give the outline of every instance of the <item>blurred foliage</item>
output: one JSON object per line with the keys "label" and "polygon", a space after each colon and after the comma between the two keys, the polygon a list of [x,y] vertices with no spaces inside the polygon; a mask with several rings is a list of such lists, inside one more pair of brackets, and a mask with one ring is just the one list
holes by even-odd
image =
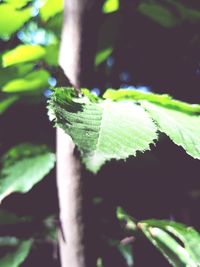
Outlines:
{"label": "blurred foliage", "polygon": [[44,177],[45,177],[54,166],[55,158],[54,154],[49,151],[45,146],[36,146],[29,144],[22,144],[12,148],[3,156],[2,160],[3,162],[0,177],[0,202],[8,195],[14,192],[18,192],[25,193],[27,192],[37,183]]}

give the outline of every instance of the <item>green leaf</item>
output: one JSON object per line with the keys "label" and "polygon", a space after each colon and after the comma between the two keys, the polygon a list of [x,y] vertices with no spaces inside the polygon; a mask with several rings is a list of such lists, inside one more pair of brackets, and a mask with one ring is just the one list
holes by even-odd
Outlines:
{"label": "green leaf", "polygon": [[96,263],[96,267],[104,267],[103,263],[103,259],[100,257],[98,257]]}
{"label": "green leaf", "polygon": [[46,21],[50,18],[63,11],[63,7],[64,1],[62,0],[46,0],[44,5],[40,8],[40,15],[43,21]]}
{"label": "green leaf", "polygon": [[107,48],[106,48],[102,50],[97,52],[95,59],[95,65],[97,66],[101,64],[103,62],[112,54],[113,50],[113,48],[109,48],[111,47]]}
{"label": "green leaf", "polygon": [[26,193],[37,183],[43,179],[50,171],[54,167],[55,161],[55,155],[51,152],[50,152],[46,146],[42,145],[21,144],[21,145],[15,147],[11,149],[4,155],[3,160],[3,164],[0,176],[0,201],[2,201],[5,197],[14,192]]}
{"label": "green leaf", "polygon": [[115,90],[113,89],[106,89],[108,90],[104,93],[103,98],[108,99],[115,100],[113,101],[130,100],[136,101],[143,100],[148,100],[148,101],[168,108],[182,111],[186,113],[193,114],[195,113],[200,114],[200,105],[196,104],[190,104],[178,100],[172,99],[172,97],[166,94],[159,94],[151,93],[147,92],[147,93],[136,90],[124,89]]}
{"label": "green leaf", "polygon": [[132,217],[128,215],[124,209],[120,207],[117,207],[116,211],[116,215],[119,221],[123,221],[124,222],[125,220],[126,224],[126,228],[130,230],[135,231],[137,226],[136,227],[136,223],[135,221]]}
{"label": "green leaf", "polygon": [[25,6],[26,5],[32,1],[30,0],[4,0],[4,2],[8,3],[15,7],[16,8],[21,8]]}
{"label": "green leaf", "polygon": [[119,35],[119,31],[121,23],[122,17],[120,13],[112,13],[107,15],[99,30],[98,36],[97,51],[96,59],[95,60],[97,65],[99,61],[99,65],[103,60],[99,60],[102,58],[105,60],[107,55],[108,57],[112,52],[117,41]]}
{"label": "green leaf", "polygon": [[0,95],[0,115],[6,111],[12,104],[16,102],[19,98],[18,96],[7,96],[1,97]]}
{"label": "green leaf", "polygon": [[184,148],[186,152],[194,158],[200,159],[200,115],[190,115],[186,113],[157,105],[146,101],[142,101],[142,106],[148,111],[150,115],[158,126],[159,130],[169,136],[170,139],[176,144]]}
{"label": "green leaf", "polygon": [[150,18],[159,24],[164,27],[169,28],[179,25],[184,21],[195,22],[200,20],[200,11],[186,6],[178,1],[171,0],[165,1],[167,2],[160,3],[160,1],[157,1],[153,0],[155,1],[150,1],[145,3],[141,3],[138,7],[139,12],[146,16]]}
{"label": "green leaf", "polygon": [[17,10],[13,5],[9,4],[0,4],[0,15],[1,13],[0,20],[0,38],[6,39],[8,38],[15,32],[24,25],[24,23],[28,21],[32,16],[32,8],[25,8],[21,10]]}
{"label": "green leaf", "polygon": [[28,240],[26,241],[22,241],[19,246],[17,246],[16,250],[13,252],[8,253],[7,255],[0,259],[0,266],[5,267],[17,267],[21,265],[24,262],[28,255],[31,249],[32,244],[32,240]]}
{"label": "green leaf", "polygon": [[109,13],[117,11],[119,8],[119,0],[106,0],[103,6],[103,13]]}
{"label": "green leaf", "polygon": [[148,220],[143,222],[147,223],[149,226],[161,228],[166,231],[175,236],[183,243],[185,248],[192,258],[196,263],[200,263],[200,235],[194,228],[178,223],[172,221],[162,220]]}
{"label": "green leaf", "polygon": [[[143,221],[139,223],[139,227],[146,236],[162,253],[174,267],[198,267],[200,262],[200,234],[192,228],[175,222],[160,220],[149,220]],[[182,242],[178,243],[174,237],[175,237]]]}
{"label": "green leaf", "polygon": [[6,67],[24,62],[36,61],[44,57],[46,53],[45,49],[42,46],[38,45],[20,45],[15,48],[14,49],[7,52],[2,56],[2,61],[3,67]]}
{"label": "green leaf", "polygon": [[40,69],[42,70],[37,70],[27,75],[23,78],[16,79],[12,80],[6,84],[2,87],[2,91],[8,93],[18,93],[31,92],[41,90],[46,88],[49,86],[48,81],[50,74],[45,70]]}
{"label": "green leaf", "polygon": [[5,236],[1,237],[0,235],[0,247],[11,246],[11,247],[13,246],[17,246],[19,244],[19,240],[15,237]]}
{"label": "green leaf", "polygon": [[59,39],[61,35],[61,31],[63,23],[63,13],[59,13],[57,14],[53,17],[49,19],[47,23],[45,24],[45,28],[46,30],[53,31],[54,35],[55,34]]}
{"label": "green leaf", "polygon": [[18,78],[23,77],[27,74],[33,70],[34,64],[30,63],[26,63],[24,64],[20,64],[13,66],[5,68],[0,68],[0,87],[14,79]]}
{"label": "green leaf", "polygon": [[179,22],[179,19],[174,15],[172,11],[163,5],[162,5],[158,3],[141,3],[138,7],[139,12],[146,16],[150,18],[164,27],[169,28],[176,26]]}
{"label": "green leaf", "polygon": [[93,172],[96,173],[105,162],[114,159],[125,159],[132,155],[136,155],[136,151],[144,151],[148,149],[150,144],[157,138],[156,127],[145,111],[140,107],[131,102],[127,103],[123,102],[119,103],[108,101],[91,102],[88,97],[76,98],[74,96],[73,89],[57,88],[52,95],[49,105],[49,110],[50,117],[55,119],[57,126],[63,128],[65,132],[69,134],[81,152],[83,161],[88,169]]}
{"label": "green leaf", "polygon": [[129,244],[119,244],[117,247],[120,252],[125,260],[128,267],[129,266],[131,267],[134,266],[133,250],[132,246]]}
{"label": "green leaf", "polygon": [[46,47],[46,54],[44,59],[48,65],[53,66],[58,66],[58,62],[59,50],[59,44],[57,43],[55,44],[53,44]]}
{"label": "green leaf", "polygon": [[18,223],[30,221],[32,219],[29,217],[20,217],[13,213],[3,209],[0,209],[0,223],[1,227],[3,225],[10,225]]}

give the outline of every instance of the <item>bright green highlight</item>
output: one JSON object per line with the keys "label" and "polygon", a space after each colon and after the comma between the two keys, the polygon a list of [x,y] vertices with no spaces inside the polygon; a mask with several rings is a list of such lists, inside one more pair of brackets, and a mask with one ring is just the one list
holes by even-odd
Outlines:
{"label": "bright green highlight", "polygon": [[0,7],[0,38],[7,39],[15,32],[21,28],[24,24],[26,22],[32,17],[32,8],[25,8],[21,10],[17,10],[13,5],[9,4],[1,4]]}
{"label": "bright green highlight", "polygon": [[2,58],[3,66],[3,67],[7,67],[13,65],[26,62],[35,61],[40,59],[44,57],[46,53],[45,49],[42,46],[38,45],[20,45],[18,46],[12,50],[9,51],[4,54]]}
{"label": "bright green highlight", "polygon": [[49,150],[46,146],[42,145],[21,144],[21,145],[12,148],[4,155],[3,160],[3,164],[2,169],[0,175],[0,202],[7,196],[12,193],[17,192],[24,193],[28,192],[31,188],[45,177],[50,171],[54,167],[55,161],[55,155],[51,152]]}
{"label": "bright green highlight", "polygon": [[106,0],[103,6],[103,13],[109,13],[117,11],[119,8],[119,0]]}
{"label": "bright green highlight", "polygon": [[104,49],[98,52],[97,53],[95,59],[95,65],[97,66],[104,62],[112,53],[113,52],[113,48],[109,48],[111,47]]}
{"label": "bright green highlight", "polygon": [[131,100],[135,101],[144,100],[148,100],[148,101],[168,108],[182,111],[188,113],[199,113],[200,115],[200,105],[196,104],[188,104],[188,103],[177,100],[175,100],[170,96],[166,94],[160,94],[162,95],[151,93],[145,93],[137,90],[121,89],[117,90],[111,89],[109,89],[104,93],[103,98],[108,99],[110,99],[114,101]]}

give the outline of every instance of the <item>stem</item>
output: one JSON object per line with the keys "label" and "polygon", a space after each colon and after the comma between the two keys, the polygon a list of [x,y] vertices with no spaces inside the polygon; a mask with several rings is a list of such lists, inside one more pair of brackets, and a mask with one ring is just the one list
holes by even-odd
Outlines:
{"label": "stem", "polygon": [[57,131],[57,180],[58,194],[60,210],[60,218],[62,230],[63,233],[59,235],[59,239],[61,262],[62,267],[68,266],[75,267],[86,267],[85,262],[83,239],[83,234],[84,232],[82,218],[82,188],[81,184],[80,163],[78,159],[74,155],[74,145],[70,137],[63,132],[63,130],[58,128]]}
{"label": "stem", "polygon": [[[59,128],[57,131],[57,182],[58,196],[60,211],[60,220],[63,234],[59,233],[59,240],[61,263],[61,267],[95,267],[94,257],[90,257],[85,246],[86,242],[84,221],[83,217],[84,213],[83,208],[83,186],[80,168],[80,161],[74,153],[74,145],[70,137]],[[101,16],[101,8],[102,0],[65,0],[64,13],[64,19],[60,50],[60,65],[68,79],[74,87],[78,89],[82,86],[87,86],[93,75],[93,70],[94,54],[96,49],[96,45],[99,19]]]}

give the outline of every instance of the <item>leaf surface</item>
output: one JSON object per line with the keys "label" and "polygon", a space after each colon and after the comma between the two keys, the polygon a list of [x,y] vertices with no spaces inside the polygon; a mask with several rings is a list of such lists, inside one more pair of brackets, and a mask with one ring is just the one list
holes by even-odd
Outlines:
{"label": "leaf surface", "polygon": [[7,39],[15,32],[23,26],[25,22],[27,22],[32,16],[32,8],[25,8],[21,10],[17,10],[14,5],[4,3],[6,4],[0,4],[0,38]]}
{"label": "leaf surface", "polygon": [[21,144],[21,145],[15,147],[11,149],[4,155],[3,160],[3,165],[0,176],[0,202],[8,195],[14,192],[26,193],[36,184],[44,178],[50,171],[54,167],[55,161],[55,155],[49,151],[47,147],[42,145]]}
{"label": "leaf surface", "polygon": [[119,103],[108,101],[100,101],[98,102],[92,101],[87,97],[77,98],[73,97],[73,91],[69,89],[57,88],[53,94],[49,104],[49,113],[51,117],[55,119],[56,123],[59,127],[63,128],[65,132],[69,134],[81,152],[83,161],[88,169],[96,173],[105,162],[114,159],[125,159],[132,155],[136,155],[136,151],[144,151],[148,149],[150,144],[157,138],[156,127],[145,111],[139,106],[131,102],[127,103],[123,102]]}
{"label": "leaf surface", "polygon": [[47,88],[49,86],[48,81],[50,77],[50,75],[46,70],[40,69],[42,70],[36,70],[28,74],[23,78],[19,78],[12,80],[4,85],[2,88],[2,91],[8,93],[15,93],[35,91]]}
{"label": "leaf surface", "polygon": [[44,57],[46,53],[45,49],[42,46],[38,45],[20,45],[15,48],[7,52],[2,56],[3,66],[3,67],[7,67],[13,65],[26,62],[35,61],[40,59]]}
{"label": "leaf surface", "polygon": [[103,12],[105,13],[109,13],[117,11],[119,8],[119,0],[106,0],[103,6]]}
{"label": "leaf surface", "polygon": [[164,107],[146,101],[142,101],[142,105],[149,113],[152,118],[158,126],[159,130],[169,136],[170,139],[176,144],[180,146],[190,155],[194,158],[200,159],[200,115],[189,115],[189,114]]}
{"label": "leaf surface", "polygon": [[0,259],[0,266],[5,267],[17,267],[21,265],[24,262],[28,255],[31,249],[32,244],[32,240],[25,240],[27,241],[22,241],[19,245],[14,252],[11,252],[7,254],[7,255]]}
{"label": "leaf surface", "polygon": [[7,97],[3,96],[5,97],[0,97],[0,115],[6,111],[9,107],[19,99],[18,96],[5,96]]}
{"label": "leaf surface", "polygon": [[[179,223],[168,221],[157,220],[151,219],[153,220],[148,220],[140,222],[139,225],[140,228],[145,235],[161,252],[174,267],[198,267],[200,263],[200,235],[195,229],[191,228]],[[181,244],[178,240],[182,242],[182,246]],[[177,240],[174,238],[176,236]]]}
{"label": "leaf surface", "polygon": [[62,0],[46,0],[44,5],[40,8],[40,15],[43,21],[46,21],[57,14],[61,12],[62,12],[63,8],[63,5],[64,1]]}
{"label": "leaf surface", "polygon": [[110,99],[114,101],[131,100],[135,101],[146,100],[148,101],[168,108],[182,111],[186,113],[192,114],[197,113],[195,114],[200,114],[200,105],[196,104],[188,104],[188,103],[173,99],[170,95],[164,94],[159,94],[147,92],[142,92],[138,90],[126,89],[121,89],[117,90],[111,89],[106,89],[108,90],[104,93],[103,98],[108,99]]}

